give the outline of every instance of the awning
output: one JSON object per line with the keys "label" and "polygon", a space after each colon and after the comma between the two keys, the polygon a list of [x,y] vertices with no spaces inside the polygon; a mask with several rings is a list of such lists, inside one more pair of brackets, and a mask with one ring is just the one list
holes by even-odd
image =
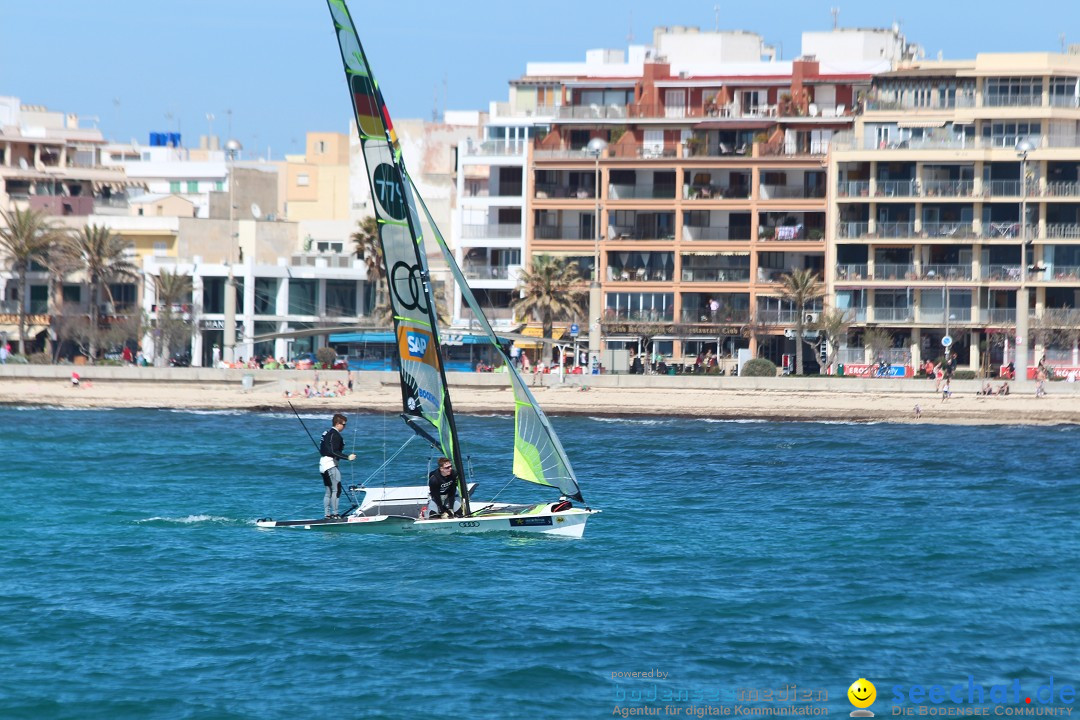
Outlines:
{"label": "awning", "polygon": [[[12,325],[4,324],[0,324],[0,336],[7,335],[8,342],[19,339],[19,328],[17,324]],[[27,324],[25,339],[32,339],[41,332],[47,329],[47,326]]]}
{"label": "awning", "polygon": [[946,122],[945,120],[914,120],[910,121],[899,121],[897,124],[899,128],[939,128],[945,126]]}
{"label": "awning", "polygon": [[[543,337],[543,327],[526,327],[521,330],[521,335],[529,336],[539,338]],[[525,340],[518,340],[513,344],[520,349],[535,349],[540,347],[544,344],[540,342],[532,342]],[[561,340],[568,331],[567,327],[560,327],[556,326],[552,328],[552,339],[557,340]]]}
{"label": "awning", "polygon": [[[349,343],[394,344],[396,340],[393,332],[363,332],[359,333],[342,333],[329,335],[329,343]],[[444,345],[454,345],[487,344],[489,339],[485,336],[471,334],[445,334],[439,338]]]}

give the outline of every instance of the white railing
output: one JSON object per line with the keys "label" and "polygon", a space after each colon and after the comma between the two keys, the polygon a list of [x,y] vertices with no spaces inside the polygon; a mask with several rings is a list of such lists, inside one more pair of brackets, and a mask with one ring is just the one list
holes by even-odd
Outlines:
{"label": "white railing", "polygon": [[968,281],[972,279],[973,275],[972,266],[963,264],[924,264],[922,267],[922,279],[932,281]]}
{"label": "white railing", "polygon": [[875,263],[873,270],[873,280],[892,280],[911,279],[914,275],[914,264],[909,264]]}
{"label": "white railing", "polygon": [[836,267],[836,281],[865,280],[869,277],[868,270],[868,264],[838,264]]}
{"label": "white railing", "polygon": [[521,237],[522,227],[520,224],[462,224],[462,238],[516,238]]}

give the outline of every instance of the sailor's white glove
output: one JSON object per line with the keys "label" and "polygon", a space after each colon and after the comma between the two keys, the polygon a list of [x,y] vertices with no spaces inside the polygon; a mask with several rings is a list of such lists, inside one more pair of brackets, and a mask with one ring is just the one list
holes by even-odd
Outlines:
{"label": "sailor's white glove", "polygon": [[355,454],[351,454],[348,456],[348,460],[352,461],[355,460],[356,456]]}

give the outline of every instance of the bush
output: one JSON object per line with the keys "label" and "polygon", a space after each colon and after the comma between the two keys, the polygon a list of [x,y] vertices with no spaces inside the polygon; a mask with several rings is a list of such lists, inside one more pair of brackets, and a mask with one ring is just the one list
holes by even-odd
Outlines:
{"label": "bush", "polygon": [[761,377],[775,377],[777,374],[777,366],[772,362],[764,358],[754,358],[744,364],[740,373],[742,376]]}
{"label": "bush", "polygon": [[331,368],[336,360],[337,354],[333,348],[327,347],[321,347],[316,350],[316,361],[324,368]]}
{"label": "bush", "polygon": [[953,374],[953,379],[958,380],[969,380],[976,379],[976,371],[970,370],[956,370]]}
{"label": "bush", "polygon": [[49,354],[42,352],[34,353],[27,357],[28,364],[39,365],[48,365],[52,362]]}
{"label": "bush", "polygon": [[7,363],[14,364],[28,364],[28,360],[26,356],[16,354],[12,354],[7,358]]}

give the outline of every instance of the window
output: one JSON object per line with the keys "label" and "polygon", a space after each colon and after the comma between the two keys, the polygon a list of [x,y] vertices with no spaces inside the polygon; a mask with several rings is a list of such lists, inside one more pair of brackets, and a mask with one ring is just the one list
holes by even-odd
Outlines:
{"label": "window", "polygon": [[275,278],[255,278],[255,290],[254,313],[258,315],[273,315],[276,311],[276,300],[278,288],[278,280]]}
{"label": "window", "polygon": [[167,243],[163,241],[155,241],[153,247],[155,257],[156,256],[162,256],[166,254],[167,250]]}
{"label": "window", "polygon": [[318,141],[317,146],[317,154],[325,154],[326,150],[326,145],[325,141]]}
{"label": "window", "polygon": [[316,280],[289,280],[289,315],[317,315],[316,294]]}
{"label": "window", "polygon": [[310,176],[306,173],[301,173],[297,175],[297,186],[306,187],[310,185]]}
{"label": "window", "polygon": [[181,183],[178,181],[170,181],[169,186],[170,193],[180,193],[181,189]]}
{"label": "window", "polygon": [[216,181],[215,184],[215,190],[218,192],[223,192],[224,190],[224,182],[222,181]]}
{"label": "window", "polygon": [[993,77],[986,80],[985,91],[985,105],[990,106],[1042,106],[1042,78],[1020,77]]}
{"label": "window", "polygon": [[188,181],[186,185],[187,189],[187,193],[195,193],[199,192],[198,181]]}

